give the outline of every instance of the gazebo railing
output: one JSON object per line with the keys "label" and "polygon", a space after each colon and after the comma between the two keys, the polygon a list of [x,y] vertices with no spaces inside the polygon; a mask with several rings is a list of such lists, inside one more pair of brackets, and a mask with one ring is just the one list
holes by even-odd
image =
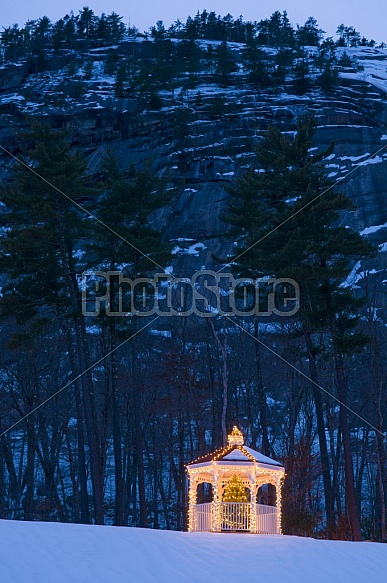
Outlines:
{"label": "gazebo railing", "polygon": [[212,531],[212,503],[203,503],[201,504],[196,504],[194,507],[194,530],[199,531]]}
{"label": "gazebo railing", "polygon": [[[251,517],[252,505],[249,503],[227,502],[218,502],[219,530],[224,531],[240,531],[251,532]],[[263,534],[278,534],[278,511],[277,507],[260,504],[254,504],[255,514],[255,532]],[[202,503],[193,506],[193,519],[192,530],[197,531],[213,531],[213,503]]]}
{"label": "gazebo railing", "polygon": [[227,530],[250,531],[251,503],[231,502],[220,502],[221,520],[221,530]]}
{"label": "gazebo railing", "polygon": [[277,515],[278,511],[277,507],[260,504],[255,504],[256,514],[256,532],[266,534],[277,534],[278,530]]}

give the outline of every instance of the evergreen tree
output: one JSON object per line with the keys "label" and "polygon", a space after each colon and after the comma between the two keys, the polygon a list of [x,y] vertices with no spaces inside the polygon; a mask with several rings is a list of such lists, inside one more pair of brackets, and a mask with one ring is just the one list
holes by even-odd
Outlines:
{"label": "evergreen tree", "polygon": [[345,68],[351,68],[356,67],[356,61],[348,55],[348,53],[344,51],[339,60],[338,61],[338,65]]}
{"label": "evergreen tree", "polygon": [[190,16],[188,16],[188,17],[185,24],[185,37],[191,41],[195,41],[194,40],[199,38],[200,36],[200,21],[199,12],[196,17],[194,19]]}
{"label": "evergreen tree", "polygon": [[267,88],[270,84],[270,77],[269,75],[267,58],[264,52],[259,48],[255,39],[252,39],[246,46],[242,54],[242,59],[243,65],[248,74],[249,81],[261,88]]}
{"label": "evergreen tree", "polygon": [[212,75],[214,71],[214,66],[215,54],[212,43],[211,45],[210,43],[207,48],[206,54],[205,56],[206,68],[209,72]]}
{"label": "evergreen tree", "polygon": [[328,67],[326,66],[333,68],[336,64],[335,48],[336,48],[333,38],[329,37],[322,42],[318,50],[318,54],[315,62],[319,69],[321,73]]}
{"label": "evergreen tree", "polygon": [[210,119],[218,119],[223,117],[226,112],[226,102],[225,98],[222,94],[218,94],[213,97],[210,103],[209,111],[209,115]]}
{"label": "evergreen tree", "polygon": [[258,37],[259,43],[268,46],[287,46],[289,47],[294,45],[294,31],[290,24],[286,11],[281,14],[278,10],[271,15],[270,19],[261,20],[258,25]]}
{"label": "evergreen tree", "polygon": [[294,46],[294,39],[295,35],[293,27],[292,27],[286,11],[283,11],[281,18],[281,36],[280,45],[290,47]]}
{"label": "evergreen tree", "polygon": [[232,15],[229,12],[227,15],[223,17],[222,21],[224,25],[224,36],[221,40],[231,41],[232,39],[232,32],[234,24],[234,20]]}
{"label": "evergreen tree", "polygon": [[337,46],[342,46],[353,47],[361,45],[361,36],[359,32],[354,29],[354,27],[347,27],[342,24],[337,27],[336,35],[337,34],[340,36],[337,42]]}
{"label": "evergreen tree", "polygon": [[54,51],[59,51],[64,45],[66,41],[65,33],[64,28],[64,20],[65,19],[61,18],[53,25],[52,34],[52,40]]}
{"label": "evergreen tree", "polygon": [[83,66],[82,72],[85,79],[86,80],[91,80],[93,76],[94,64],[93,60],[91,59],[87,59]]}
{"label": "evergreen tree", "polygon": [[104,61],[104,72],[105,74],[110,76],[114,74],[116,72],[120,58],[119,54],[115,50],[111,49],[110,48]]}
{"label": "evergreen tree", "polygon": [[278,85],[284,84],[286,76],[288,72],[292,68],[293,64],[294,58],[293,50],[285,48],[280,49],[275,57],[275,61],[276,67],[272,74],[272,78],[273,84]]}
{"label": "evergreen tree", "polygon": [[77,20],[77,30],[79,37],[88,41],[93,37],[95,31],[96,23],[96,18],[92,9],[85,7],[79,12],[79,16]]}
{"label": "evergreen tree", "polygon": [[116,73],[114,88],[115,97],[121,98],[125,96],[127,88],[126,86],[128,79],[128,70],[126,61],[121,61]]}
{"label": "evergreen tree", "polygon": [[45,16],[33,22],[33,25],[29,34],[29,50],[36,59],[39,69],[43,72],[47,67],[47,49],[50,47],[52,27],[50,20]]}
{"label": "evergreen tree", "polygon": [[[115,269],[122,263],[131,266],[130,275],[134,277],[152,270],[155,264],[146,258],[152,258],[159,263],[169,259],[168,246],[163,243],[161,232],[152,228],[149,222],[149,216],[154,212],[169,203],[173,194],[173,190],[167,190],[167,178],[161,179],[153,172],[151,160],[146,160],[142,169],[130,168],[128,173],[124,173],[120,167],[119,161],[113,151],[109,149],[103,160],[101,170],[103,177],[102,194],[95,209],[95,214],[102,222],[118,232],[125,239],[133,243],[134,248],[98,223],[93,236],[92,252],[95,257],[99,257],[99,263],[109,263],[111,271]],[[137,251],[136,247],[145,253],[146,257]]]}
{"label": "evergreen tree", "polygon": [[110,15],[106,16],[106,32],[105,37],[108,43],[119,43],[123,38],[125,34],[125,26],[122,20],[124,18],[113,11]]}
{"label": "evergreen tree", "polygon": [[166,29],[162,20],[160,20],[156,22],[156,26],[152,26],[150,29],[150,33],[153,39],[157,41],[161,41],[166,39],[167,33]]}
{"label": "evergreen tree", "polygon": [[[91,196],[93,191],[85,175],[86,163],[79,153],[70,151],[69,139],[65,132],[53,131],[48,126],[31,121],[31,131],[20,139],[24,154],[23,165],[16,166],[14,182],[2,189],[1,195],[8,212],[1,221],[11,227],[2,241],[3,252],[1,270],[8,275],[9,283],[3,289],[1,301],[1,317],[14,317],[18,323],[27,323],[32,331],[39,325],[49,324],[57,316],[70,323],[72,328],[75,372],[80,373],[86,371],[81,380],[85,419],[87,427],[95,521],[102,525],[104,521],[103,494],[103,463],[100,434],[95,403],[94,387],[84,319],[81,312],[81,294],[77,273],[84,271],[77,263],[75,252],[81,240],[87,236],[89,222],[73,202],[82,197]],[[39,175],[28,170],[30,165]]]}
{"label": "evergreen tree", "polygon": [[24,32],[20,30],[17,24],[11,26],[4,29],[1,36],[1,45],[4,52],[4,61],[16,61],[24,55],[25,48],[24,45]]}
{"label": "evergreen tree", "polygon": [[236,64],[228,48],[226,39],[219,45],[215,51],[215,66],[216,72],[219,76],[223,84],[228,85],[231,80],[231,74],[237,70]]}
{"label": "evergreen tree", "polygon": [[309,76],[309,67],[305,59],[299,61],[294,69],[295,78],[294,76],[294,84],[295,92],[300,95],[306,93],[309,89],[311,85],[311,80]]}
{"label": "evergreen tree", "polygon": [[101,42],[108,38],[108,27],[106,15],[104,12],[102,12],[96,24],[94,35],[96,40],[99,42]]}
{"label": "evergreen tree", "polygon": [[77,20],[72,11],[71,10],[70,15],[66,15],[63,20],[64,20],[64,32],[66,43],[66,48],[72,49],[73,47],[76,36],[76,28]]}
{"label": "evergreen tree", "polygon": [[[192,119],[192,110],[186,107],[183,107],[175,110],[174,124],[174,137],[179,140],[183,140],[189,133],[189,123]],[[199,95],[196,99],[200,98],[200,93]]]}
{"label": "evergreen tree", "polygon": [[[360,315],[361,301],[340,285],[349,274],[353,261],[373,256],[375,252],[373,246],[356,232],[335,225],[339,212],[353,208],[351,201],[341,193],[337,193],[331,188],[332,182],[326,178],[322,163],[333,149],[314,155],[309,153],[315,128],[314,119],[307,118],[299,122],[295,139],[290,141],[275,126],[269,129],[263,142],[257,149],[257,159],[265,172],[259,173],[250,170],[230,188],[231,200],[226,219],[231,226],[233,235],[240,237],[239,253],[246,251],[239,259],[234,269],[239,275],[255,277],[272,274],[278,277],[290,277],[299,283],[301,294],[301,307],[298,316],[301,322],[309,357],[311,378],[318,385],[315,369],[316,347],[313,342],[313,332],[323,331],[329,334],[335,365],[337,390],[340,403],[340,420],[343,439],[348,515],[351,523],[353,539],[361,538],[358,510],[355,493],[349,430],[346,407],[347,392],[344,376],[344,358],[364,346],[365,338],[356,328]],[[320,391],[313,385],[316,405],[320,450],[322,461],[328,525],[332,534],[334,527],[332,493]]]}
{"label": "evergreen tree", "polygon": [[[169,202],[171,191],[166,191],[166,181],[158,178],[153,172],[151,162],[147,162],[143,170],[131,169],[129,177],[122,172],[118,159],[112,150],[108,150],[102,162],[103,190],[95,212],[99,219],[112,230],[107,229],[100,223],[96,224],[93,240],[86,246],[89,255],[93,257],[96,265],[104,265],[110,271],[123,270],[125,276],[134,279],[153,271],[156,265],[170,260],[169,247],[162,239],[162,233],[149,226],[149,215]],[[115,525],[124,525],[124,499],[123,450],[121,420],[122,402],[124,395],[120,394],[118,385],[119,367],[116,351],[117,345],[132,332],[136,329],[136,319],[128,317],[124,318],[106,317],[104,309],[96,321],[107,340],[107,347],[110,354],[107,364],[109,372],[107,381],[112,412],[112,424],[115,483]],[[136,439],[136,454],[138,458],[138,471],[142,474],[139,480],[140,498],[140,525],[144,527],[148,526],[145,498],[141,440]],[[117,311],[118,293],[118,281],[113,279],[109,282],[110,306],[112,311]],[[139,420],[140,413],[137,395],[137,387],[133,387],[134,411],[136,422],[136,432],[142,432]],[[123,299],[123,310],[126,305]]]}
{"label": "evergreen tree", "polygon": [[178,18],[170,27],[168,30],[168,34],[173,38],[173,37],[177,38],[181,38],[183,32],[184,26],[181,20]]}
{"label": "evergreen tree", "polygon": [[172,91],[172,98],[174,98],[174,92],[176,85],[178,75],[181,71],[181,64],[180,60],[176,55],[174,45],[170,39],[164,40],[156,40],[155,43],[156,58],[154,65],[153,75],[156,88],[165,88]]}
{"label": "evergreen tree", "polygon": [[224,502],[249,502],[249,498],[247,493],[246,488],[243,484],[242,480],[239,475],[233,475],[225,488],[222,500]]}
{"label": "evergreen tree", "polygon": [[309,17],[303,26],[298,26],[297,28],[296,37],[298,45],[303,47],[306,46],[319,46],[321,39],[323,38],[324,32],[322,29],[318,28],[318,23],[314,17]]}
{"label": "evergreen tree", "polygon": [[317,79],[317,82],[320,86],[323,91],[328,93],[333,91],[338,85],[339,81],[339,76],[337,67],[331,65],[331,64],[328,60],[323,70]]}
{"label": "evergreen tree", "polygon": [[185,41],[185,40],[180,43],[179,48],[179,59],[181,59],[182,65],[182,69],[188,73],[187,87],[188,85],[192,89],[195,85],[197,76],[200,70],[201,64],[201,58],[206,55],[195,42],[194,40]]}

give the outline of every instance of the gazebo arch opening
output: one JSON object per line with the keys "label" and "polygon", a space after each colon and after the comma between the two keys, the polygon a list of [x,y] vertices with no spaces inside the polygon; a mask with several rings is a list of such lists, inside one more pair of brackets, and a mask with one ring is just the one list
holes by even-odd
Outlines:
{"label": "gazebo arch opening", "polygon": [[196,498],[197,504],[208,503],[212,503],[213,499],[213,487],[211,482],[202,482],[197,484]]}
{"label": "gazebo arch opening", "polygon": [[277,499],[276,486],[270,483],[266,483],[259,486],[256,496],[256,503],[274,507],[276,505]]}
{"label": "gazebo arch opening", "polygon": [[228,444],[223,448],[200,458],[187,465],[189,477],[189,531],[213,531],[217,532],[238,531],[273,534],[281,534],[281,485],[285,470],[280,463],[244,445],[244,438],[238,428],[234,427],[232,432],[228,437]]}

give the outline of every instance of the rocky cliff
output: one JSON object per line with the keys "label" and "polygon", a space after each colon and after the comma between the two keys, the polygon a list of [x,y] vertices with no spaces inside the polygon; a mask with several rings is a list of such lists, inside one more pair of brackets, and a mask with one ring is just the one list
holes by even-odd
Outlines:
{"label": "rocky cliff", "polygon": [[[293,134],[298,117],[307,112],[313,112],[318,125],[314,147],[316,151],[327,148],[333,141],[335,148],[326,167],[327,172],[354,201],[358,209],[340,218],[344,224],[359,231],[381,245],[381,254],[367,268],[378,282],[378,289],[383,290],[385,260],[387,240],[387,50],[365,47],[345,50],[362,65],[357,72],[347,69],[341,70],[339,87],[329,95],[315,89],[301,96],[295,94],[289,82],[280,90],[259,91],[247,83],[242,74],[234,73],[231,84],[224,87],[215,84],[209,75],[200,78],[194,89],[177,88],[174,92],[160,91],[162,101],[160,110],[145,109],[133,98],[118,98],[114,96],[114,78],[104,75],[97,56],[92,79],[82,82],[87,89],[77,96],[77,77],[68,78],[62,70],[28,75],[19,85],[0,94],[0,146],[16,153],[15,131],[25,126],[27,117],[32,115],[48,121],[56,127],[71,127],[74,146],[83,149],[88,157],[90,173],[96,173],[107,144],[114,148],[126,169],[130,164],[139,165],[147,158],[152,158],[157,173],[170,176],[171,182],[180,185],[172,206],[155,219],[166,224],[169,237],[174,243],[175,272],[182,275],[214,264],[213,255],[231,256],[233,243],[223,240],[224,228],[221,218],[227,198],[224,186],[251,164],[254,158],[254,148],[270,124],[279,125],[284,133]],[[3,150],[0,156],[0,178],[7,181],[14,160]],[[231,48],[237,56],[243,46],[232,42]],[[355,281],[365,275],[364,266],[355,277]],[[314,55],[311,47],[308,58],[313,62]]]}

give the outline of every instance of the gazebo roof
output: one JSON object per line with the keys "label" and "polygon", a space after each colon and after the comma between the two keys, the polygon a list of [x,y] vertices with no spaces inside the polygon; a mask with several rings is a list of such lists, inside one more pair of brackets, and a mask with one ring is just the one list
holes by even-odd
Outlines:
{"label": "gazebo roof", "polygon": [[252,463],[257,463],[274,466],[282,468],[281,463],[266,456],[244,445],[244,439],[242,434],[237,427],[234,427],[232,432],[228,437],[228,445],[211,453],[198,458],[186,465],[189,467],[195,465],[200,465],[212,462],[218,462],[220,461],[231,462],[235,465],[244,465]]}

